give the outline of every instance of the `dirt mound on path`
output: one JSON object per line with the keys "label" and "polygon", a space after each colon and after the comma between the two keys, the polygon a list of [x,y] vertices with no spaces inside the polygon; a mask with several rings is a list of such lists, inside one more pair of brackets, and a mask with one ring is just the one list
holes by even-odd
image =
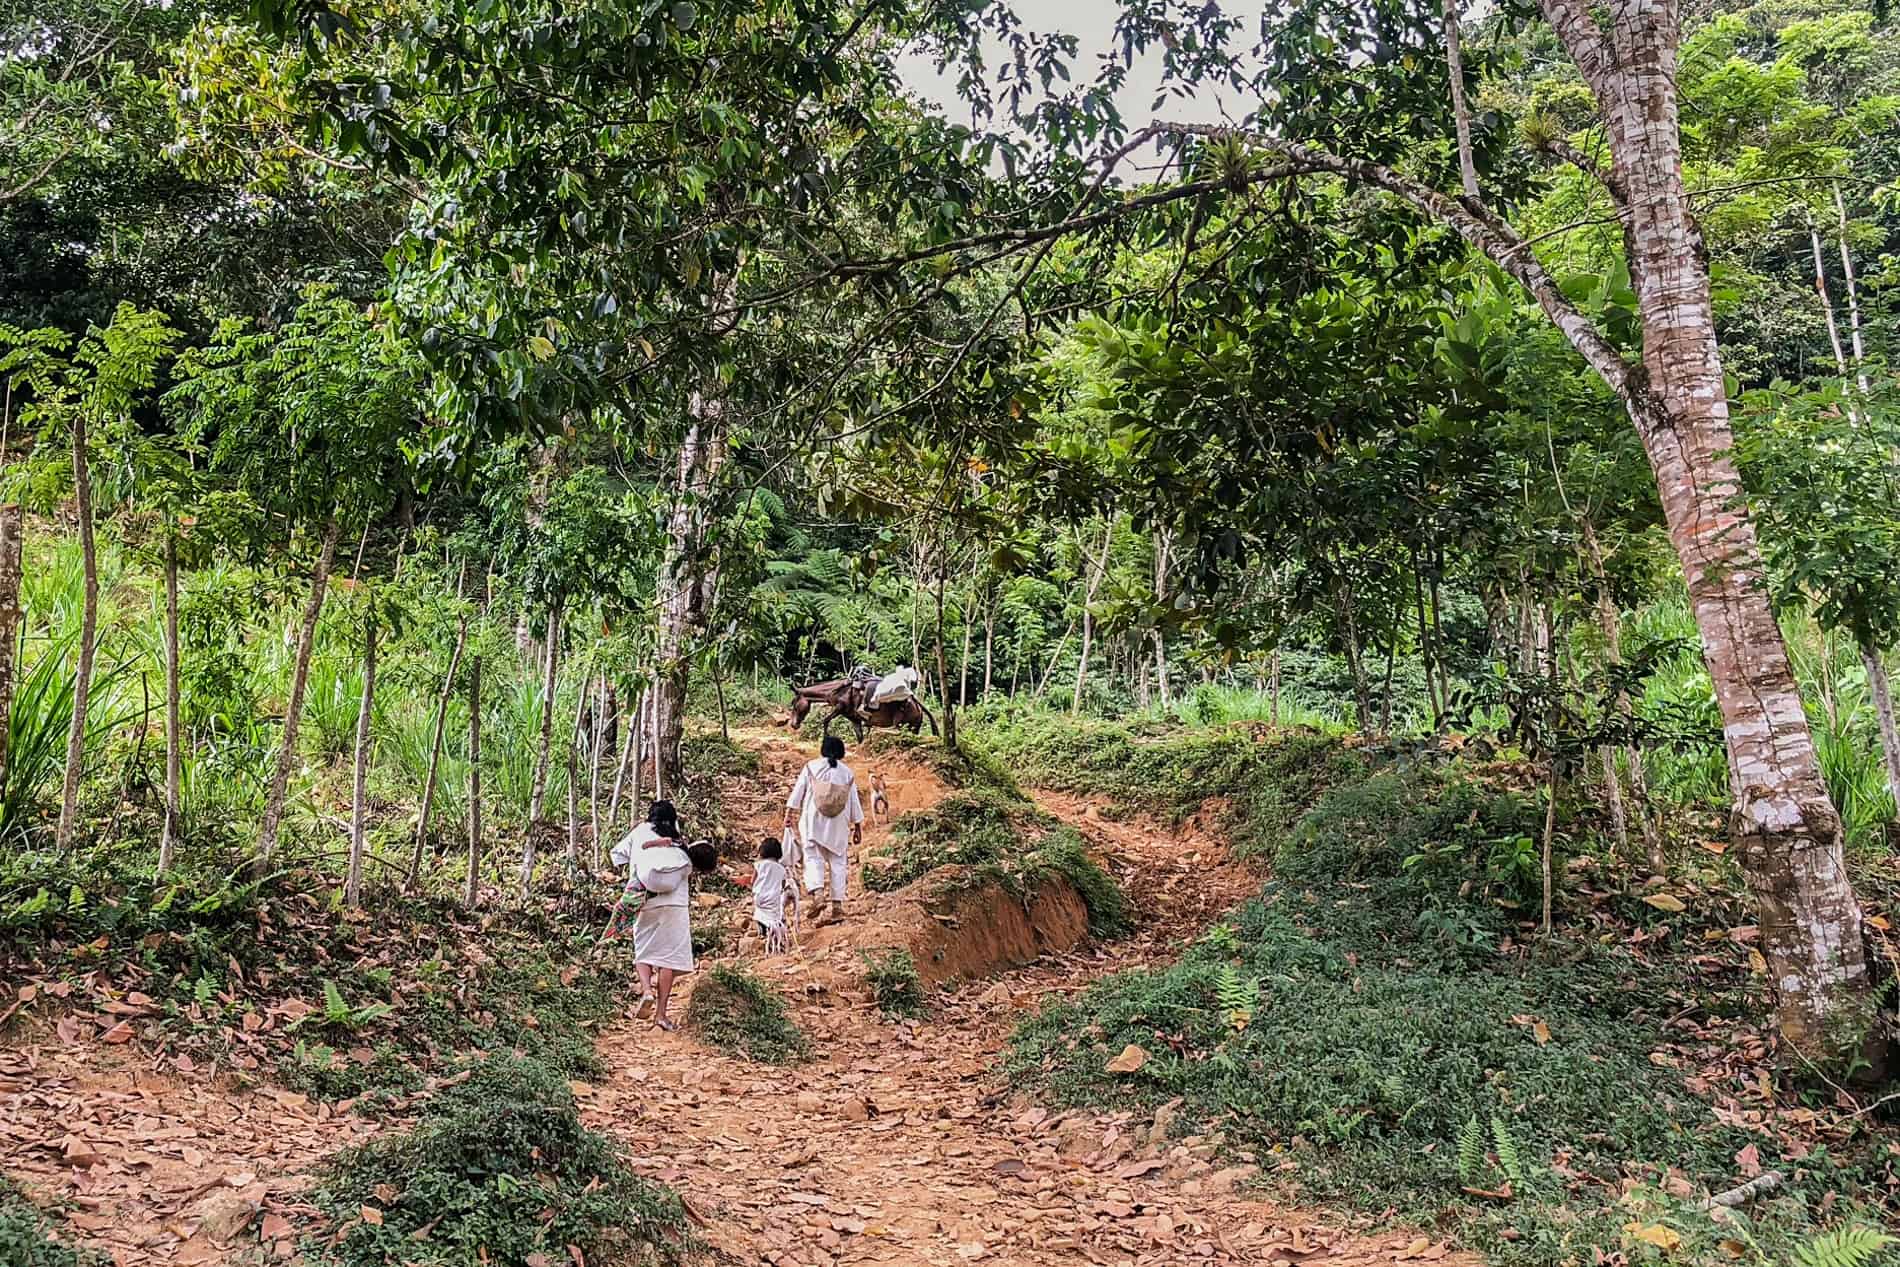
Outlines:
{"label": "dirt mound on path", "polygon": [[1024,966],[1044,956],[1067,952],[1088,936],[1088,910],[1080,894],[1059,875],[1046,876],[1026,901],[1012,894],[995,878],[965,883],[962,871],[948,867],[935,870],[891,897],[856,938],[860,947],[895,946],[909,949],[924,985],[933,989],[949,983],[987,977],[1003,969]]}

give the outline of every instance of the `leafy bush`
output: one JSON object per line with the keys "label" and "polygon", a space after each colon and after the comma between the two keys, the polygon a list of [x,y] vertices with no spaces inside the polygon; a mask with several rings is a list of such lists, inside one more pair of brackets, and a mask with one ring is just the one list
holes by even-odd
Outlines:
{"label": "leafy bush", "polygon": [[787,1064],[809,1050],[806,1038],[791,1019],[785,1005],[771,989],[744,969],[722,964],[710,970],[704,979],[695,984],[686,1015],[686,1023],[713,1046],[763,1063]]}
{"label": "leafy bush", "polygon": [[909,949],[898,947],[876,952],[862,952],[867,978],[880,1011],[887,1017],[920,1018],[928,1012],[928,999]]}
{"label": "leafy bush", "polygon": [[[572,1244],[590,1261],[678,1263],[688,1256],[683,1207],[675,1195],[632,1174],[608,1138],[584,1128],[565,1076],[532,1059],[493,1055],[472,1068],[466,1080],[433,1096],[412,1131],[344,1153],[329,1163],[313,1195],[316,1204],[338,1222],[337,1238],[305,1244],[310,1261],[342,1267],[379,1267],[388,1262],[431,1264],[566,1262]],[[365,1208],[377,1212],[374,1220],[363,1218]]]}
{"label": "leafy bush", "polygon": [[930,809],[905,814],[893,824],[891,845],[883,856],[885,865],[864,868],[865,887],[882,892],[896,891],[939,866],[977,867],[1026,854],[1030,842],[1053,822],[1027,802],[1011,799],[994,792],[978,791],[947,796]]}
{"label": "leafy bush", "polygon": [[103,1267],[105,1256],[89,1249],[76,1248],[61,1239],[53,1220],[32,1204],[20,1190],[4,1177],[0,1175],[0,1262],[10,1267]]}

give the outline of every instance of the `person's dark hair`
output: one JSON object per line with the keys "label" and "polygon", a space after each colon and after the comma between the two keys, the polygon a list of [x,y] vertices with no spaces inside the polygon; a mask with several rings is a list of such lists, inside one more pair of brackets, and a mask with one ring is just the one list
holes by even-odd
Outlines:
{"label": "person's dark hair", "polygon": [[647,816],[648,822],[659,835],[676,840],[683,836],[675,806],[669,800],[658,800],[652,803]]}
{"label": "person's dark hair", "polygon": [[782,846],[780,840],[774,837],[766,837],[761,842],[759,849],[759,855],[760,859],[777,861],[782,859]]}
{"label": "person's dark hair", "polygon": [[718,850],[715,844],[709,840],[701,840],[689,845],[685,851],[695,871],[703,873],[713,871],[718,865]]}
{"label": "person's dark hair", "polygon": [[829,766],[835,768],[845,755],[845,746],[843,740],[836,736],[826,736],[822,741],[820,753],[828,762]]}

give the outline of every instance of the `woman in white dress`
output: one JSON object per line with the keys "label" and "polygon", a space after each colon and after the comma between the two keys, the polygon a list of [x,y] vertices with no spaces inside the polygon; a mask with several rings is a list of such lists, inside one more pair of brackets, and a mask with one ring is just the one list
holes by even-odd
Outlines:
{"label": "woman in white dress", "polygon": [[[709,870],[714,863],[692,856],[680,843],[683,835],[672,803],[658,800],[650,809],[647,822],[630,837],[634,877],[647,896],[634,924],[635,959],[642,994],[635,1014],[638,1019],[652,1013],[659,1028],[670,1031],[676,1028],[669,1016],[668,1005],[676,974],[694,970],[690,925],[688,880],[693,870]],[[693,849],[711,852],[711,845],[695,845]]]}
{"label": "woman in white dress", "polygon": [[784,826],[792,827],[795,813],[804,856],[804,883],[807,891],[815,900],[829,879],[829,919],[843,917],[849,848],[861,844],[863,813],[853,770],[842,762],[846,751],[841,738],[829,735],[823,740],[820,758],[805,764],[786,802]]}

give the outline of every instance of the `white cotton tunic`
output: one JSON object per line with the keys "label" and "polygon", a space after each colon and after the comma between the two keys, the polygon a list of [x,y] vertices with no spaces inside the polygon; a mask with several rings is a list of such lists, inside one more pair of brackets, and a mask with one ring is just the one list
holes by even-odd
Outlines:
{"label": "white cotton tunic", "polygon": [[781,928],[784,923],[784,901],[786,886],[786,869],[781,862],[769,859],[761,859],[755,865],[752,891],[754,904],[753,919],[768,928]]}
{"label": "white cotton tunic", "polygon": [[640,849],[635,853],[635,876],[649,894],[633,926],[636,963],[690,973],[694,967],[690,930],[688,877],[692,866],[684,851],[675,845]]}
{"label": "white cotton tunic", "polygon": [[[787,808],[801,811],[799,822],[801,838],[808,848],[814,847],[841,856],[848,848],[851,826],[862,822],[864,817],[853,771],[842,761],[834,768],[822,757],[808,763],[802,770],[786,803]],[[820,815],[817,808],[817,797],[810,791],[815,780],[850,787],[845,810],[833,818]]]}

